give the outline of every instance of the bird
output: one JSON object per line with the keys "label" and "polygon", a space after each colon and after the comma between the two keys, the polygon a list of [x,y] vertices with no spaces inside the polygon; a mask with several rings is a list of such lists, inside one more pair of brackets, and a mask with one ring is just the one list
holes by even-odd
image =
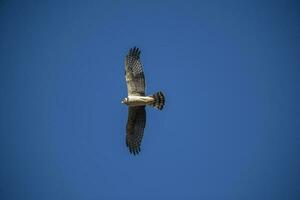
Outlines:
{"label": "bird", "polygon": [[146,90],[145,78],[142,64],[140,58],[141,52],[139,48],[133,46],[129,51],[125,58],[125,77],[127,86],[127,90],[128,96],[123,99],[121,103],[128,106],[128,116],[126,128],[126,145],[128,148],[130,153],[136,155],[140,153],[141,149],[141,144],[143,137],[144,131],[146,124],[146,105],[151,106],[159,110],[163,110],[165,103],[165,97],[162,91],[160,91],[146,97]]}

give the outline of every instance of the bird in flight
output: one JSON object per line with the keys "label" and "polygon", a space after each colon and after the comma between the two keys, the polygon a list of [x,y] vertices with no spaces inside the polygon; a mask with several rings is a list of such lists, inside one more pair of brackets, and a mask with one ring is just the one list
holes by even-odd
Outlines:
{"label": "bird in flight", "polygon": [[130,49],[125,59],[125,75],[127,86],[128,96],[122,100],[121,104],[126,104],[128,107],[128,118],[126,128],[126,145],[129,149],[129,151],[135,155],[139,153],[141,149],[140,148],[146,122],[146,113],[145,106],[148,105],[158,109],[162,110],[164,106],[165,100],[164,94],[161,91],[149,96],[146,96],[145,87],[145,78],[142,65],[140,59],[140,49],[135,47]]}

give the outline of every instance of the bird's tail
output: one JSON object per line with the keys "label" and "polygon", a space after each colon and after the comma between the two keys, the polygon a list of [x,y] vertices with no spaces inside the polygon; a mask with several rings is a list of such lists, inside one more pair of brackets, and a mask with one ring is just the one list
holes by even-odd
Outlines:
{"label": "bird's tail", "polygon": [[154,98],[154,102],[150,104],[152,106],[160,110],[162,110],[164,106],[165,102],[165,98],[163,93],[160,91],[156,93],[155,93],[152,95],[150,96]]}

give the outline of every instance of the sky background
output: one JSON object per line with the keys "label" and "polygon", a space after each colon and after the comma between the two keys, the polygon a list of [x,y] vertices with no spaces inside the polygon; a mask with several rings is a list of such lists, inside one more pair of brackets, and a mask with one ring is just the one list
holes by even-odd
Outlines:
{"label": "sky background", "polygon": [[[300,3],[296,1],[51,1],[18,1],[0,0],[0,200],[43,200],[146,199],[202,199],[215,200],[254,199],[273,200],[282,199],[297,200],[300,196],[300,43]],[[142,145],[142,152],[137,156],[130,155],[125,145],[125,129],[127,118],[127,107],[119,103],[127,94],[124,76],[124,59],[127,52],[133,46],[141,47],[148,94],[161,90],[166,94],[166,106],[162,112],[147,107],[147,124]]]}

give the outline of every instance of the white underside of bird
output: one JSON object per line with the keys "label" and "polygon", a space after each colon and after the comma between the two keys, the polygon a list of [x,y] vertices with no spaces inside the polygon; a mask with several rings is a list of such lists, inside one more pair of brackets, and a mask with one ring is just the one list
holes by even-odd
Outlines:
{"label": "white underside of bird", "polygon": [[141,106],[150,105],[154,103],[155,101],[155,99],[153,97],[149,96],[129,96],[123,100],[122,103],[123,103],[129,106]]}

